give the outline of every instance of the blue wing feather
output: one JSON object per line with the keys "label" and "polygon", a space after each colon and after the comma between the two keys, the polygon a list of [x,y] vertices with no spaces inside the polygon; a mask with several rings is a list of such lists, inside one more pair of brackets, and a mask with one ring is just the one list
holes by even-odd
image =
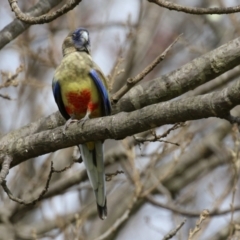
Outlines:
{"label": "blue wing feather", "polygon": [[105,116],[110,115],[111,113],[111,106],[107,90],[104,85],[99,76],[99,75],[96,70],[92,69],[90,71],[90,75],[96,85],[99,92],[101,96],[103,104]]}
{"label": "blue wing feather", "polygon": [[61,94],[61,88],[59,82],[55,81],[53,81],[52,85],[52,89],[55,100],[55,101],[57,104],[60,112],[65,119],[68,120],[70,117],[66,111],[64,106]]}

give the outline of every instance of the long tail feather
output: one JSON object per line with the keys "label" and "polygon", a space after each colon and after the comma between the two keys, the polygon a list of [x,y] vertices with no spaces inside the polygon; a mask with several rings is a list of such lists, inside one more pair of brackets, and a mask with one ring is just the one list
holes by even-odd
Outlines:
{"label": "long tail feather", "polygon": [[107,218],[107,201],[105,201],[105,205],[103,206],[101,206],[97,204],[98,214],[101,219],[104,220]]}
{"label": "long tail feather", "polygon": [[96,141],[92,150],[89,150],[89,148],[87,144],[80,145],[81,152],[83,160],[87,170],[87,173],[94,191],[97,204],[98,212],[99,216],[102,220],[106,219],[107,215],[106,195],[105,184],[104,162],[103,151],[103,143],[100,141]]}

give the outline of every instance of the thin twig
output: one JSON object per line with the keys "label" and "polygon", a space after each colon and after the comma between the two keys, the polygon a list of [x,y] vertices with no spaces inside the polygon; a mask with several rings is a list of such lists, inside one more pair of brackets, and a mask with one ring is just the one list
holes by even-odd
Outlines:
{"label": "thin twig", "polygon": [[13,99],[8,95],[6,94],[1,94],[0,92],[0,97],[7,100],[15,100]]}
{"label": "thin twig", "polygon": [[186,222],[186,219],[185,219],[176,227],[177,228],[171,231],[165,236],[164,237],[162,240],[168,240],[175,236],[177,233],[182,227]]}
{"label": "thin twig", "polygon": [[72,166],[75,162],[80,162],[78,161],[74,161],[67,166],[60,170],[57,170],[53,169],[53,172],[57,173],[61,173],[71,168]]}
{"label": "thin twig", "polygon": [[184,126],[185,123],[177,123],[175,124],[174,125],[174,126],[170,128],[162,134],[161,135],[157,135],[155,131],[152,131],[152,136],[146,138],[142,137],[135,136],[135,135],[133,136],[136,142],[140,143],[149,142],[162,142],[172,144],[178,146],[180,146],[180,144],[173,142],[172,142],[165,140],[160,139],[163,138],[167,137],[168,134],[172,131],[180,127]]}
{"label": "thin twig", "polygon": [[7,78],[4,83],[0,85],[0,89],[3,88],[9,87],[10,86],[14,86],[14,87],[18,86],[19,82],[19,81],[15,79],[18,77],[19,73],[21,73],[24,69],[23,65],[21,65],[15,70],[17,71],[13,74],[9,73],[1,72],[1,74],[4,78],[6,76]]}
{"label": "thin twig", "polygon": [[113,177],[119,175],[120,174],[124,174],[124,171],[120,170],[121,171],[118,170],[114,173],[105,173],[105,180],[107,181],[111,181]]}
{"label": "thin twig", "polygon": [[233,177],[233,182],[232,191],[231,202],[230,206],[232,210],[231,212],[230,227],[229,239],[231,239],[233,235],[234,229],[234,206],[237,188],[237,186],[239,178],[239,147],[240,143],[238,127],[235,125],[233,127],[233,136],[235,144],[234,149],[234,151],[232,151],[232,159]]}
{"label": "thin twig", "polygon": [[51,166],[46,183],[44,188],[40,194],[35,200],[27,201],[24,200],[17,197],[14,197],[12,193],[8,187],[6,181],[7,180],[3,180],[1,184],[4,190],[8,196],[11,200],[16,202],[20,204],[27,205],[33,205],[40,201],[44,196],[47,192],[49,188],[50,181],[52,177],[53,173],[60,173],[70,168],[73,164],[72,162],[69,166],[68,166],[60,170],[55,170],[53,166],[53,162],[51,160]]}
{"label": "thin twig", "polygon": [[49,188],[50,181],[52,177],[52,175],[54,172],[55,171],[53,166],[53,162],[51,160],[51,166],[49,174],[46,182],[45,187],[40,194],[38,198],[31,202],[30,204],[34,205],[36,203],[41,200],[48,190]]}
{"label": "thin twig", "polygon": [[33,17],[26,14],[21,11],[17,3],[17,0],[8,0],[12,10],[15,14],[18,19],[29,24],[39,24],[48,23],[59,17],[63,15],[77,6],[82,0],[70,0],[59,9],[49,14],[45,14],[41,16],[37,17]]}
{"label": "thin twig", "polygon": [[160,142],[172,144],[177,146],[181,146],[180,145],[179,143],[172,142],[165,140],[158,139],[154,137],[148,138],[142,138],[134,136],[133,136],[136,142],[140,143],[149,142]]}
{"label": "thin twig", "polygon": [[[197,217],[202,213],[191,211],[185,210],[173,205],[174,204],[167,203],[169,204],[164,204],[154,199],[151,195],[150,195],[145,196],[145,197],[149,203],[154,204],[152,205],[157,206],[171,211],[175,213],[175,214],[179,214],[184,216],[193,217]],[[224,210],[219,211],[215,209],[216,210],[210,211],[208,213],[210,217],[212,217],[224,215],[231,213],[233,211],[240,211],[240,206],[238,206],[232,209],[233,208],[231,208]]]}
{"label": "thin twig", "polygon": [[199,219],[196,223],[196,225],[194,229],[193,230],[191,229],[190,228],[188,240],[193,240],[194,235],[200,231],[201,229],[201,225],[209,216],[209,211],[207,210],[203,210],[201,214],[200,215]]}
{"label": "thin twig", "polygon": [[173,46],[179,39],[182,35],[181,33],[174,41],[174,42],[167,47],[163,53],[162,53],[149,65],[141,72],[133,78],[131,78],[127,79],[127,83],[118,91],[112,96],[112,101],[115,105],[121,97],[126,93],[136,84],[140,81],[148,74],[161,62],[162,62],[169,51]]}
{"label": "thin twig", "polygon": [[240,12],[240,5],[234,6],[236,7],[218,8],[216,7],[212,8],[204,8],[192,7],[188,7],[173,3],[168,1],[162,0],[148,0],[148,1],[156,4],[162,7],[166,8],[170,10],[174,10],[176,11],[183,12],[191,14],[201,15],[208,14],[229,14],[233,13]]}
{"label": "thin twig", "polygon": [[175,124],[170,128],[163,133],[164,134],[158,135],[158,138],[163,138],[167,137],[170,133],[170,132],[179,128],[185,126],[185,123],[181,122],[183,123],[177,123]]}
{"label": "thin twig", "polygon": [[13,195],[10,190],[7,186],[6,180],[3,180],[3,182],[1,184],[5,192],[11,200],[20,203],[18,204],[22,204],[27,205],[27,203],[23,200],[19,198],[13,196]]}

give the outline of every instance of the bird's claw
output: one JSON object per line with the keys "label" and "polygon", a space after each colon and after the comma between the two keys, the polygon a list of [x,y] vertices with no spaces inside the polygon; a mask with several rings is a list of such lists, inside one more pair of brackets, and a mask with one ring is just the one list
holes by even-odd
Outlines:
{"label": "bird's claw", "polygon": [[71,119],[70,117],[69,121],[68,119],[64,126],[63,133],[65,135],[66,135],[66,131],[71,123],[77,122],[79,121],[75,119]]}
{"label": "bird's claw", "polygon": [[77,121],[77,124],[82,123],[82,127],[86,121],[90,119],[89,117],[89,113],[88,113],[85,115],[86,116],[81,119]]}

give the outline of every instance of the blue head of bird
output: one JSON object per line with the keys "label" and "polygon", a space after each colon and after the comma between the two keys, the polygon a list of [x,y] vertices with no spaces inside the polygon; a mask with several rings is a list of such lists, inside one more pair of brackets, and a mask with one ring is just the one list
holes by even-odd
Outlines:
{"label": "blue head of bird", "polygon": [[79,28],[69,33],[67,37],[65,39],[62,46],[63,55],[66,55],[67,53],[75,51],[86,52],[89,54],[90,54],[90,42],[89,33],[86,29],[82,28]]}

